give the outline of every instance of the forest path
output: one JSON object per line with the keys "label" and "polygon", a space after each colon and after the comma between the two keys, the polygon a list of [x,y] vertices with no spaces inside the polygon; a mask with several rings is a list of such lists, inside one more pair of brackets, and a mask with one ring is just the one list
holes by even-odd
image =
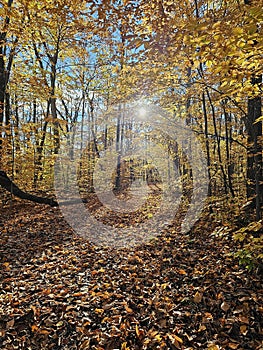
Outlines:
{"label": "forest path", "polygon": [[222,236],[218,235],[216,225],[209,217],[202,218],[189,233],[183,234],[175,227],[171,226],[158,237],[149,242],[130,249],[126,248],[118,250],[111,248],[96,247],[75,234],[63,218],[59,208],[14,201],[13,206],[1,207],[0,230],[0,269],[0,349],[6,349],[79,349],[233,349],[262,350],[262,286],[261,277],[240,268],[234,258],[228,254],[236,249],[226,233]]}

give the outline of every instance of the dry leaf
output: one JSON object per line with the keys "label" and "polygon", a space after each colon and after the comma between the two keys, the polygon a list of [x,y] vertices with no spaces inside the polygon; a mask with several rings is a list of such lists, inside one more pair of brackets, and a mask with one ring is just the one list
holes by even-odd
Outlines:
{"label": "dry leaf", "polygon": [[194,302],[196,303],[200,303],[202,301],[203,295],[203,294],[198,291],[197,291],[194,296]]}
{"label": "dry leaf", "polygon": [[207,350],[220,350],[220,347],[219,346],[215,344],[212,344],[208,346]]}
{"label": "dry leaf", "polygon": [[223,302],[220,307],[221,307],[222,310],[226,312],[230,309],[230,305],[228,303],[224,302]]}
{"label": "dry leaf", "polygon": [[244,335],[246,335],[248,331],[247,330],[247,326],[245,325],[241,325],[240,328],[240,333]]}

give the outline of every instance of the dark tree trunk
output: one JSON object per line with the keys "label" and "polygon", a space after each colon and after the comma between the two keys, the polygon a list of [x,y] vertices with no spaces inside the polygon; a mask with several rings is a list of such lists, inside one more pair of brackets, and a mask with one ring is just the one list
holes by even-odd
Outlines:
{"label": "dark tree trunk", "polygon": [[212,113],[213,122],[214,132],[216,140],[217,146],[217,152],[219,163],[220,168],[222,173],[224,186],[225,194],[229,193],[228,192],[228,187],[227,178],[223,164],[221,152],[221,148],[220,141],[221,140],[220,136],[218,132],[217,125],[216,117],[215,108],[213,103],[209,92],[207,88],[206,90],[207,94],[211,109]]}
{"label": "dark tree trunk", "polygon": [[45,198],[30,194],[26,192],[25,192],[15,185],[13,182],[7,175],[4,171],[0,171],[0,186],[7,190],[9,192],[20,198],[38,203],[51,205],[52,206],[58,206],[58,204],[54,199],[50,198]]}
{"label": "dark tree trunk", "polygon": [[121,137],[121,118],[120,113],[118,116],[116,134],[116,143],[117,161],[117,165],[115,183],[115,188],[113,188],[117,191],[120,190],[121,186],[121,141],[120,143]]}
{"label": "dark tree trunk", "polygon": [[[3,30],[0,34],[0,132],[2,131],[1,129],[4,121],[5,105],[6,91],[9,78],[12,65],[13,61],[14,51],[13,49],[11,50],[7,65],[6,64],[6,38],[8,27],[10,22],[10,18],[6,15],[3,25]],[[7,7],[11,8],[13,1],[14,0],[8,0]],[[0,136],[0,150],[2,145],[1,146],[2,141]],[[17,38],[16,37],[15,42],[17,42]]]}
{"label": "dark tree trunk", "polygon": [[2,127],[4,123],[5,102],[6,84],[5,64],[4,57],[4,45],[5,37],[3,33],[1,33],[0,36],[0,150],[2,146],[2,140],[1,136],[2,132]]}
{"label": "dark tree trunk", "polygon": [[208,126],[208,118],[206,104],[205,94],[203,91],[202,96],[202,103],[204,118],[204,127],[205,139],[206,151],[207,159],[208,173],[209,183],[208,192],[208,196],[210,197],[212,196],[211,179],[211,164],[210,149],[209,145]]}
{"label": "dark tree trunk", "polygon": [[1,46],[1,41],[0,44],[0,127],[2,126],[4,119],[4,113],[5,95],[5,71],[3,53],[3,49]]}
{"label": "dark tree trunk", "polygon": [[[261,96],[256,96],[258,97],[248,99],[248,111],[246,121],[246,126],[248,137],[247,164],[247,198],[253,201],[253,208],[256,209],[257,219],[260,219],[261,215],[261,206],[263,202],[262,169],[262,123],[260,122],[254,123],[261,115]],[[262,76],[251,79],[253,84],[262,84]]]}
{"label": "dark tree trunk", "polygon": [[223,106],[225,121],[225,125],[226,145],[226,153],[227,165],[227,169],[228,185],[233,198],[234,196],[235,198],[235,193],[233,187],[232,179],[233,173],[233,166],[231,158],[231,141],[232,137],[231,132],[231,126],[229,127],[229,126],[231,123],[231,114],[227,113],[225,109],[224,104]]}
{"label": "dark tree trunk", "polygon": [[[262,113],[261,114],[262,109],[261,105],[262,101],[260,94],[259,96],[251,97],[248,100],[248,108],[246,120],[246,128],[248,136],[247,164],[247,198],[252,201],[252,205],[253,209],[256,209],[256,217],[258,221],[262,215],[261,208],[263,204],[263,187],[262,180],[263,182],[262,163],[262,122],[256,122],[257,119],[261,117]],[[254,75],[251,80],[252,84],[262,86],[262,75]],[[253,0],[244,0],[245,4],[250,6],[253,5]],[[254,40],[254,47],[258,44],[256,40]]]}

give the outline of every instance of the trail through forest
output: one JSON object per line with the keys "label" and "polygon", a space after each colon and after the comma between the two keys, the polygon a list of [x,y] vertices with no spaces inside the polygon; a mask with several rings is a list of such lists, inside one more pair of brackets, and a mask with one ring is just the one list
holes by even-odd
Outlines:
{"label": "trail through forest", "polygon": [[230,236],[230,229],[216,223],[208,216],[203,216],[189,233],[183,234],[173,225],[158,237],[140,246],[128,249],[119,249],[96,247],[74,233],[62,216],[60,209],[18,200],[10,204],[3,205],[1,212],[0,281],[1,285],[0,306],[0,349],[61,349],[66,350],[81,349],[173,349],[207,349],[211,350],[228,349],[261,350],[263,337],[262,328],[262,278],[261,271],[248,272],[245,268],[241,268],[231,254],[236,248]]}

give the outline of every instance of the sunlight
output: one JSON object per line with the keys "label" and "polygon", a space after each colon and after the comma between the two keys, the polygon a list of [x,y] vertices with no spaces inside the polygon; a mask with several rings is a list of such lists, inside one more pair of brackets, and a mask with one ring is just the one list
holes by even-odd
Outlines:
{"label": "sunlight", "polygon": [[138,111],[139,115],[139,117],[145,117],[147,112],[147,111],[144,107],[140,107]]}

